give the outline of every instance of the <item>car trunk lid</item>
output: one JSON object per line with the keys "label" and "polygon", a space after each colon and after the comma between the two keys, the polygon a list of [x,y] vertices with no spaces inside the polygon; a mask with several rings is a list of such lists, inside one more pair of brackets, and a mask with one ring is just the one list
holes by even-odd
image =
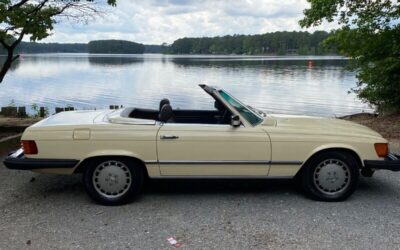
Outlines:
{"label": "car trunk lid", "polygon": [[104,116],[115,111],[111,110],[90,110],[92,111],[86,110],[80,111],[73,111],[61,112],[57,114],[51,116],[33,125],[32,127],[44,127],[51,126],[72,125],[88,125],[100,122],[104,122]]}

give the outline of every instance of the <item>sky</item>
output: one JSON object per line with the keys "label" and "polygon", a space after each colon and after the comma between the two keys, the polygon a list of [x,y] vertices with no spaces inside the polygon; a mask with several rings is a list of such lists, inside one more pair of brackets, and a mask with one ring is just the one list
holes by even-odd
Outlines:
{"label": "sky", "polygon": [[192,0],[117,0],[117,7],[111,7],[100,5],[105,15],[92,20],[87,24],[72,21],[62,20],[56,25],[52,35],[42,42],[87,42],[91,40],[106,39],[124,39],[146,44],[160,44],[164,43],[171,44],[175,39],[186,37],[220,36],[238,34],[259,34],[277,31],[300,31],[329,30],[335,27],[330,24],[323,24],[317,28],[302,29],[297,22],[302,18],[302,11],[309,6],[306,0],[204,0],[197,1]]}

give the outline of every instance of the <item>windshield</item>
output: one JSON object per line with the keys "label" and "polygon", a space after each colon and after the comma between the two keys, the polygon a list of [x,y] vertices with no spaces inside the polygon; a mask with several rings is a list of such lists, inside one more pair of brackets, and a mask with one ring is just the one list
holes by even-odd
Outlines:
{"label": "windshield", "polygon": [[250,109],[239,101],[224,91],[220,90],[218,91],[222,98],[230,104],[236,111],[250,123],[254,126],[262,122],[263,120],[257,113]]}

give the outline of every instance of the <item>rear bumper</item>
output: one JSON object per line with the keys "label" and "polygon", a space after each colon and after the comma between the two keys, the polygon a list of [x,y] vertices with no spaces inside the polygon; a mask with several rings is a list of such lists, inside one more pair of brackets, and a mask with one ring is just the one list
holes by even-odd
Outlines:
{"label": "rear bumper", "polygon": [[400,171],[400,155],[396,154],[390,154],[384,159],[386,160],[365,160],[364,162],[365,168],[373,170],[379,170],[381,169],[395,171]]}
{"label": "rear bumper", "polygon": [[40,159],[26,158],[24,155],[22,150],[19,150],[9,155],[3,162],[8,169],[21,170],[47,169],[70,168],[74,168],[78,164],[79,160],[63,159]]}

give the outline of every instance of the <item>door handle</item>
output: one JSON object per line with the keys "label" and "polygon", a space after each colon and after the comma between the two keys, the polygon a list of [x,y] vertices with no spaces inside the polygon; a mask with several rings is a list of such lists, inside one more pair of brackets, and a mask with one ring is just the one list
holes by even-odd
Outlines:
{"label": "door handle", "polygon": [[161,134],[160,139],[165,140],[172,140],[180,138],[178,137],[180,136],[170,135],[162,135]]}

